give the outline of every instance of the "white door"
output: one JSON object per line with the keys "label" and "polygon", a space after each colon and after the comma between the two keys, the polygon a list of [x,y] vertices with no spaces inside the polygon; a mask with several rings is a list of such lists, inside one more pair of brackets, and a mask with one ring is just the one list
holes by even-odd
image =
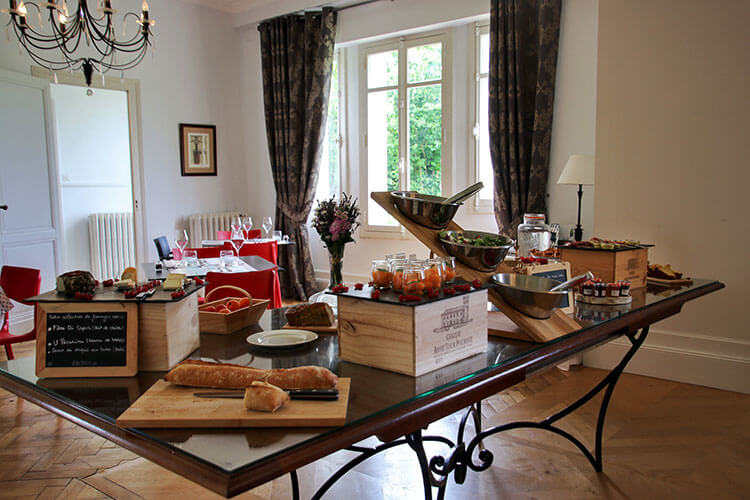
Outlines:
{"label": "white door", "polygon": [[[0,168],[0,205],[7,205],[7,210],[0,210],[0,265],[14,265],[40,269],[42,274],[42,291],[53,289],[60,266],[59,204],[57,174],[55,161],[53,120],[50,115],[49,81],[0,69]],[[10,327],[32,319],[32,311],[30,307],[19,305],[11,313]]]}

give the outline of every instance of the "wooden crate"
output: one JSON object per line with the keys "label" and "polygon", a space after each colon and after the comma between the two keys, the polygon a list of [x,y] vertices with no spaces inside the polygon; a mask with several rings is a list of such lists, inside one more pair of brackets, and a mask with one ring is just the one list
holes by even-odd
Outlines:
{"label": "wooden crate", "polygon": [[229,297],[206,303],[199,307],[199,315],[200,333],[228,334],[254,324],[258,322],[266,310],[270,301],[267,299],[251,299],[251,306],[236,310],[228,314],[224,314],[215,312],[203,311],[209,306],[216,306],[237,298]]}
{"label": "wooden crate", "polygon": [[561,260],[571,263],[571,271],[574,276],[590,271],[598,278],[605,282],[613,282],[623,280],[630,281],[632,289],[646,286],[646,280],[648,261],[648,248],[613,250],[595,250],[561,247]]}
{"label": "wooden crate", "polygon": [[391,304],[342,296],[338,297],[339,343],[339,357],[344,360],[412,376],[419,376],[486,350],[487,342],[487,289],[421,305],[409,305]]}
{"label": "wooden crate", "polygon": [[199,347],[199,334],[198,301],[196,293],[192,293],[179,300],[171,302],[146,302],[138,304],[139,320],[139,350],[138,365],[140,371],[168,371]]}

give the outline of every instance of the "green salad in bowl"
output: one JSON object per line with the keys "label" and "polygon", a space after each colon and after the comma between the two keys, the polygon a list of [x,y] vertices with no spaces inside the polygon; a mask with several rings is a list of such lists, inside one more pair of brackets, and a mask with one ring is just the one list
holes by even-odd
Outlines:
{"label": "green salad in bowl", "polygon": [[462,232],[454,231],[443,231],[439,233],[439,239],[453,243],[470,245],[472,246],[495,247],[504,246],[509,244],[508,238],[499,235],[495,235],[487,233],[471,233],[467,234]]}

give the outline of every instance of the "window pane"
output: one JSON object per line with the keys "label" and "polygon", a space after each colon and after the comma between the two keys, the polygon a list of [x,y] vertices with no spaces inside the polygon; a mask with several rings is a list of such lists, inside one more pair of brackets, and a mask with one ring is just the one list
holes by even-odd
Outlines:
{"label": "window pane", "polygon": [[479,52],[479,69],[480,73],[487,73],[489,70],[489,33],[484,33],[480,35]]}
{"label": "window pane", "polygon": [[407,50],[408,72],[408,83],[413,83],[432,80],[438,80],[442,78],[442,43],[432,44],[412,47]]}
{"label": "window pane", "polygon": [[488,117],[488,77],[481,77],[479,84],[479,114],[478,118],[479,136],[478,152],[479,176],[479,180],[484,183],[484,187],[479,193],[479,200],[493,200],[494,184],[494,176],[491,161],[489,142]]}
{"label": "window pane", "polygon": [[376,88],[388,86],[394,86],[398,85],[398,50],[392,50],[368,55],[367,68],[368,88]]}
{"label": "window pane", "polygon": [[441,195],[441,150],[442,140],[441,103],[441,85],[437,84],[412,88],[408,89],[409,129],[409,189],[417,191],[422,194]]}
{"label": "window pane", "polygon": [[340,191],[339,158],[339,146],[338,142],[339,132],[339,102],[338,51],[334,56],[327,117],[326,130],[321,157],[321,165],[316,192],[316,200],[327,199],[334,195],[338,195]]}
{"label": "window pane", "polygon": [[[398,155],[398,90],[392,90],[384,91],[372,92],[368,93],[368,135],[367,139],[368,159],[368,191],[380,191],[395,190],[399,188]],[[380,225],[397,226],[397,222],[390,215],[368,196],[368,225]]]}

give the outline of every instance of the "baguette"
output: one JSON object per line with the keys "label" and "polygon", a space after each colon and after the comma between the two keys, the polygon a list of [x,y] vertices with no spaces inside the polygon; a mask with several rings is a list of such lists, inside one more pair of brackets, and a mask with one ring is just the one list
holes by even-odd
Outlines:
{"label": "baguette", "polygon": [[166,380],[178,385],[197,387],[207,387],[225,389],[243,389],[251,386],[254,381],[267,382],[283,389],[311,389],[336,388],[338,377],[327,369],[319,366],[304,366],[286,369],[276,369],[266,370],[225,363],[216,363],[197,360],[185,360],[176,366],[164,376]]}
{"label": "baguette", "polygon": [[288,393],[276,386],[265,382],[255,381],[245,389],[244,402],[245,407],[249,410],[259,411],[274,412],[289,401],[290,397]]}

